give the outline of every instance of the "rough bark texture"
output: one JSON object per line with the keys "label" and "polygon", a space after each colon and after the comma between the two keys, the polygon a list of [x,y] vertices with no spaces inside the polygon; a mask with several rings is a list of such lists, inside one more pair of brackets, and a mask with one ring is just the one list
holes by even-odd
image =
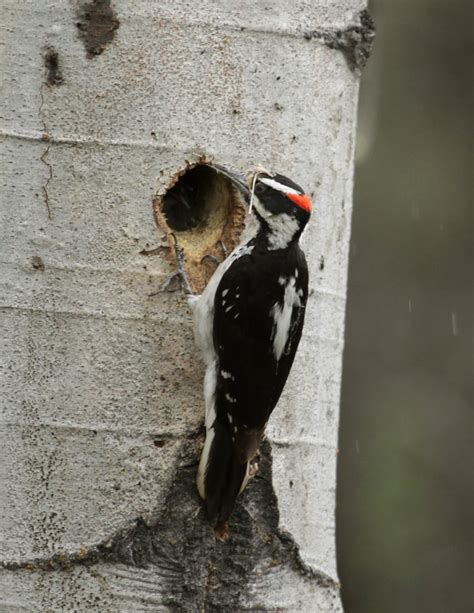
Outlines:
{"label": "rough bark texture", "polygon": [[[359,64],[345,59],[365,56],[368,36],[362,0],[243,2],[105,2],[1,1],[2,89],[0,97],[2,214],[0,247],[1,377],[0,443],[3,451],[1,480],[0,611],[194,611],[247,610],[336,611],[340,609],[334,545],[335,475],[339,396],[352,185],[352,167]],[[216,543],[193,486],[203,423],[202,364],[193,344],[190,313],[180,292],[150,297],[171,270],[158,248],[162,235],[154,222],[153,201],[178,171],[204,155],[243,170],[256,162],[279,170],[306,186],[313,195],[316,210],[303,242],[309,259],[312,291],[304,336],[286,392],[272,418],[260,461],[261,469],[237,504],[229,542]]]}

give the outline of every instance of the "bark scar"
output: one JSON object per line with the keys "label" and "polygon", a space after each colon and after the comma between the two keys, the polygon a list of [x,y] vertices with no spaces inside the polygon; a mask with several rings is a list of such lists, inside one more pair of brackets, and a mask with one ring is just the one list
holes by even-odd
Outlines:
{"label": "bark scar", "polygon": [[[68,569],[76,565],[94,566],[102,562],[137,567],[153,566],[164,581],[165,605],[183,610],[239,610],[243,602],[252,598],[251,588],[254,571],[261,575],[271,575],[276,567],[283,566],[290,569],[305,582],[312,582],[320,588],[330,590],[337,598],[340,586],[337,580],[305,564],[300,555],[299,547],[292,536],[279,528],[279,512],[272,482],[272,457],[270,443],[264,439],[261,448],[259,476],[250,483],[238,502],[229,522],[229,538],[224,542],[217,541],[212,527],[205,514],[195,488],[195,466],[187,464],[178,469],[166,501],[152,520],[147,521],[141,517],[137,518],[128,526],[106,540],[92,547],[83,547],[74,553],[58,552],[52,556],[24,561],[3,561],[3,568],[12,571],[23,569],[52,571]],[[184,447],[183,461],[196,459],[195,443]],[[100,566],[94,571],[100,573]]]}
{"label": "bark scar", "polygon": [[100,55],[113,40],[116,30],[120,27],[120,22],[112,10],[110,0],[93,0],[84,4],[78,9],[77,14],[78,21],[76,25],[85,48],[88,60]]}
{"label": "bark scar", "polygon": [[57,86],[62,85],[64,81],[59,61],[59,54],[54,47],[46,47],[44,55],[44,61],[47,73],[46,76],[47,84],[51,86]]}
{"label": "bark scar", "polygon": [[357,14],[357,23],[340,30],[329,30],[321,29],[305,32],[304,37],[308,40],[315,39],[332,49],[338,50],[342,52],[350,69],[355,72],[360,73],[365,66],[370,56],[375,36],[375,25],[371,16],[365,8]]}

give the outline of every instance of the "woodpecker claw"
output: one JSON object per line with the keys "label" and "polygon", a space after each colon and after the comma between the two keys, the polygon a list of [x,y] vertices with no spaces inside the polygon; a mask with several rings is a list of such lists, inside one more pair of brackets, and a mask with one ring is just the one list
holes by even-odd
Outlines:
{"label": "woodpecker claw", "polygon": [[222,239],[219,239],[218,242],[220,244],[223,254],[225,260],[228,256],[228,250],[225,244]]}
{"label": "woodpecker claw", "polygon": [[202,263],[207,260],[209,260],[214,263],[218,266],[221,262],[217,256],[206,254],[201,259],[201,263]]}
{"label": "woodpecker claw", "polygon": [[173,292],[177,290],[178,286],[170,288],[174,280],[178,280],[183,287],[185,294],[192,295],[193,291],[186,273],[184,265],[185,260],[184,249],[180,247],[175,233],[170,233],[175,243],[174,247],[176,258],[176,269],[165,281],[157,292],[150,294],[150,297],[155,296],[166,291]]}
{"label": "woodpecker claw", "polygon": [[201,259],[201,263],[202,263],[206,260],[210,260],[218,266],[226,259],[228,255],[228,251],[226,246],[222,239],[219,239],[216,244],[219,244],[222,250],[223,256],[223,260],[221,260],[216,256],[208,254],[204,255]]}
{"label": "woodpecker claw", "polygon": [[255,457],[250,463],[249,468],[248,479],[250,480],[254,478],[257,474],[259,469],[259,465],[257,460]]}

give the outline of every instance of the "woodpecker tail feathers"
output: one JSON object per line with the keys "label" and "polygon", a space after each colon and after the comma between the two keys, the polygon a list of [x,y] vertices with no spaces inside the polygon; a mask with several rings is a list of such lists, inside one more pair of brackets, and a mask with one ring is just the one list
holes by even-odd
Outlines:
{"label": "woodpecker tail feathers", "polygon": [[249,462],[243,462],[239,460],[234,450],[229,424],[220,422],[216,419],[214,423],[206,432],[206,439],[199,466],[197,482],[199,493],[205,501],[209,519],[217,519],[216,530],[216,536],[221,540],[225,540],[227,529],[226,524],[238,495],[244,488],[249,478]]}

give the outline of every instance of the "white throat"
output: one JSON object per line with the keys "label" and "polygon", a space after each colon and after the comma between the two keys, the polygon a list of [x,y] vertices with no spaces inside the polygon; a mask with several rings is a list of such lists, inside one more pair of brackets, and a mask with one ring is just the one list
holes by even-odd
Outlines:
{"label": "white throat", "polygon": [[286,214],[281,214],[271,217],[267,222],[269,223],[270,231],[270,235],[268,241],[270,250],[273,250],[286,248],[293,239],[299,228],[299,225],[296,219]]}
{"label": "white throat", "polygon": [[[268,238],[268,246],[269,250],[285,249],[293,239],[299,228],[298,220],[285,213],[273,214],[266,210],[256,197],[253,205],[258,213],[265,221],[269,228],[270,234]],[[250,217],[255,221],[249,221],[248,227],[254,229],[254,236],[258,231],[260,225],[257,219],[253,216]]]}

